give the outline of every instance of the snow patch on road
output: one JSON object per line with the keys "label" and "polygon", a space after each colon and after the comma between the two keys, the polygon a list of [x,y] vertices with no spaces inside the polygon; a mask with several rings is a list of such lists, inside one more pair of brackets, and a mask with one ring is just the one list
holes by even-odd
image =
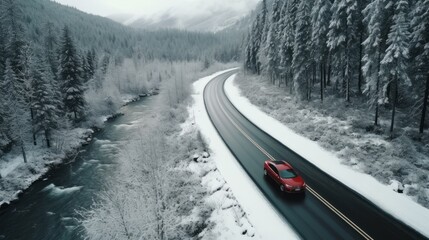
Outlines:
{"label": "snow patch on road", "polygon": [[[235,74],[225,82],[225,91],[228,97],[235,107],[254,124],[291,149],[318,167],[323,171],[335,178],[360,194],[378,206],[385,211],[423,234],[429,238],[429,210],[413,201],[409,197],[392,191],[392,186],[383,185],[370,175],[360,173],[345,165],[341,164],[341,160],[332,153],[320,147],[317,143],[297,134],[277,120],[271,117],[252,104],[248,99],[242,96],[239,88],[234,84]],[[406,192],[408,186],[404,186]]]}

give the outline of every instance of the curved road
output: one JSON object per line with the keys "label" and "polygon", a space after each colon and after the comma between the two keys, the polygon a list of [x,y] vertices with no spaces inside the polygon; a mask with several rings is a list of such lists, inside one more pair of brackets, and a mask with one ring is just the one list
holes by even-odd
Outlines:
{"label": "curved road", "polygon": [[[293,227],[300,236],[305,239],[427,239],[419,233],[386,213],[354,191],[323,172],[294,152],[258,128],[245,118],[229,101],[224,91],[224,83],[229,77],[238,71],[234,70],[220,75],[207,84],[204,93],[204,99],[207,110],[213,124],[224,141],[241,165],[270,202],[278,211]],[[263,162],[268,159],[286,160],[291,163],[298,172],[302,175],[309,187],[305,196],[279,194],[278,186],[263,177]]]}

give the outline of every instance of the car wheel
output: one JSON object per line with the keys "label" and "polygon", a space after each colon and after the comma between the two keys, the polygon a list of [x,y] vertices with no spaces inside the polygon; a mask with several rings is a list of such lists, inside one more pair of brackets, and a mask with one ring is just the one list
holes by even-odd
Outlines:
{"label": "car wheel", "polygon": [[267,176],[267,171],[268,170],[264,169],[264,176]]}
{"label": "car wheel", "polygon": [[285,191],[285,189],[284,185],[280,185],[280,191],[283,192]]}

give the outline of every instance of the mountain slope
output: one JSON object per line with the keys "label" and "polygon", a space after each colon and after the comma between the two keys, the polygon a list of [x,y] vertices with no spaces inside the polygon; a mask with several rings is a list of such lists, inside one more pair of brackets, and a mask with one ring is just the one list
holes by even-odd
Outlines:
{"label": "mountain slope", "polygon": [[[15,0],[21,7],[23,16],[22,20],[22,24],[29,39],[36,45],[41,45],[44,39],[45,26],[49,22],[53,23],[54,32],[59,36],[63,27],[68,25],[78,45],[81,50],[88,50],[93,49],[114,55],[125,56],[125,57],[140,56],[150,59],[158,58],[172,60],[184,60],[197,59],[205,57],[213,57],[216,49],[221,47],[225,44],[218,36],[208,33],[197,33],[175,30],[150,31],[128,27],[118,23],[110,19],[85,13],[71,7],[65,6],[49,0]],[[227,61],[234,57],[231,56],[230,59],[217,59]],[[238,42],[233,43],[238,45]]]}
{"label": "mountain slope", "polygon": [[228,10],[220,10],[208,15],[202,14],[192,15],[194,16],[180,17],[173,12],[168,12],[158,17],[154,18],[137,17],[132,15],[114,15],[108,17],[125,25],[127,25],[136,28],[151,30],[166,29],[185,29],[189,31],[204,32],[217,32],[235,24],[246,15],[245,13],[230,9]]}

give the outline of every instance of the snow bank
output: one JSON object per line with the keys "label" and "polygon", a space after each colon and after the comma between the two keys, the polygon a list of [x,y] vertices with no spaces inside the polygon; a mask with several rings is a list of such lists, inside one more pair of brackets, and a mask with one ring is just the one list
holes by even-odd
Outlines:
{"label": "snow bank", "polygon": [[330,152],[326,151],[315,142],[305,138],[297,134],[277,120],[269,116],[257,107],[251,104],[249,100],[241,95],[239,88],[234,83],[235,75],[226,81],[225,86],[225,90],[228,97],[233,104],[240,112],[261,129],[318,167],[323,171],[335,178],[360,194],[393,216],[412,227],[429,238],[429,209],[425,208],[408,198],[407,196],[394,192],[390,186],[383,185],[374,178],[369,175],[354,171],[349,167],[342,164],[340,159]]}
{"label": "snow bank", "polygon": [[[211,156],[220,172],[230,188],[246,214],[250,222],[256,231],[254,236],[258,239],[278,239],[280,235],[285,239],[300,239],[294,231],[282,216],[280,216],[241,167],[222,140],[212,124],[206,111],[203,98],[203,91],[208,82],[215,77],[230,70],[219,72],[207,77],[200,79],[193,84],[194,91],[193,95],[194,103],[188,110],[209,146],[212,151]],[[213,217],[218,218],[216,222],[224,226],[225,231],[219,231],[218,239],[237,239],[238,235],[231,235],[228,225],[232,224],[222,220],[225,219],[232,219],[228,217],[220,215]],[[212,182],[209,181],[210,184],[217,185]]]}

